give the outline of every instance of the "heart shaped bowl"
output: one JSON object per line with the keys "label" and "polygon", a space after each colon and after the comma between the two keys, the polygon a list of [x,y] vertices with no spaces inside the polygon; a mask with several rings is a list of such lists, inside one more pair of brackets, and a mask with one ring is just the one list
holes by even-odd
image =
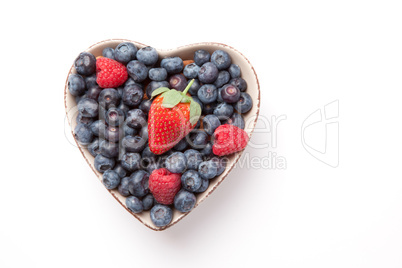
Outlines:
{"label": "heart shaped bowl", "polygon": [[[210,42],[206,42],[182,46],[175,49],[163,50],[158,49],[160,59],[172,56],[179,56],[184,60],[193,59],[194,52],[199,49],[204,49],[211,53],[218,49],[226,51],[232,57],[232,63],[239,65],[241,69],[241,77],[247,81],[247,93],[249,93],[253,101],[253,107],[249,112],[243,115],[246,123],[245,130],[250,137],[254,129],[259,114],[260,100],[260,89],[258,79],[254,68],[245,56],[235,49],[225,44]],[[196,194],[197,200],[195,206],[190,212],[182,213],[173,208],[173,218],[170,224],[163,227],[156,227],[152,222],[150,218],[149,211],[145,211],[138,214],[134,214],[126,207],[125,202],[126,197],[122,197],[117,190],[108,190],[113,197],[130,213],[142,223],[151,229],[157,231],[164,230],[176,224],[208,197],[222,182],[229,174],[241,156],[242,152],[228,156],[228,160],[225,171],[219,176],[211,180],[208,188],[205,192]],[[74,138],[73,130],[76,125],[76,117],[78,113],[75,97],[70,94],[68,90],[68,75],[76,73],[73,63],[67,76],[64,92],[64,101],[67,119],[71,128],[71,132]],[[146,47],[141,43],[124,39],[109,39],[97,43],[85,50],[91,53],[96,57],[101,56],[104,48],[109,47],[115,48],[120,42],[132,42],[139,48]],[[94,166],[94,158],[89,152],[85,146],[81,146],[75,139],[77,146],[88,164],[100,181],[102,180],[102,174],[97,171]]]}

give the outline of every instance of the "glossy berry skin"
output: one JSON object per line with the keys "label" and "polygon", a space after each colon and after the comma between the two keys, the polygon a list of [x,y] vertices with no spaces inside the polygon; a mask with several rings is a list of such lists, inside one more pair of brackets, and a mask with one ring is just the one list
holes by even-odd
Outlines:
{"label": "glossy berry skin", "polygon": [[230,79],[230,75],[228,71],[224,70],[220,71],[216,80],[214,83],[214,85],[218,88],[219,88],[228,83]]}
{"label": "glossy berry skin", "polygon": [[211,142],[208,142],[200,152],[204,157],[208,157],[212,155],[213,153],[212,148],[213,146]]}
{"label": "glossy berry skin", "polygon": [[127,173],[125,169],[119,164],[117,164],[114,168],[113,170],[118,174],[121,179],[125,177],[126,177]]}
{"label": "glossy berry skin", "polygon": [[148,194],[149,192],[149,182],[148,184],[150,174],[147,172],[143,170],[139,170],[135,172],[130,176],[129,190],[131,194],[137,197],[142,197]]}
{"label": "glossy berry skin", "polygon": [[202,184],[202,180],[198,172],[194,170],[187,170],[181,177],[181,182],[182,188],[188,191],[193,192],[197,191],[201,186]]}
{"label": "glossy berry skin", "polygon": [[151,66],[155,64],[158,60],[158,53],[155,48],[148,46],[149,47],[144,47],[138,50],[136,56],[138,61],[142,62],[143,63],[148,66]]}
{"label": "glossy berry skin", "polygon": [[99,139],[95,139],[92,143],[89,144],[87,148],[91,155],[95,157],[100,153],[99,147],[99,143],[100,143]]}
{"label": "glossy berry skin", "polygon": [[233,114],[234,110],[233,106],[230,104],[223,102],[224,103],[219,103],[215,108],[213,112],[213,114],[219,118],[221,120],[225,120],[229,118]]}
{"label": "glossy berry skin", "polygon": [[117,90],[113,88],[106,88],[102,90],[99,95],[98,100],[99,105],[107,110],[108,109],[111,107],[116,107],[118,104],[120,98]]}
{"label": "glossy berry skin", "polygon": [[106,111],[105,119],[107,124],[114,127],[119,126],[124,122],[124,112],[118,108],[112,107],[108,109],[107,113]]}
{"label": "glossy berry skin", "polygon": [[99,85],[96,82],[96,74],[92,74],[92,75],[84,77],[85,83],[86,88],[89,89],[93,87],[97,87]]}
{"label": "glossy berry skin", "polygon": [[155,161],[155,160],[157,156],[153,153],[151,151],[149,147],[150,146],[146,146],[143,150],[141,154],[142,158],[142,159],[146,159],[149,162]]}
{"label": "glossy berry skin", "polygon": [[145,64],[137,60],[132,60],[126,65],[128,74],[135,82],[139,83],[143,81],[147,78],[148,74],[148,69]]}
{"label": "glossy berry skin", "polygon": [[132,84],[124,87],[123,92],[122,99],[123,103],[130,107],[136,107],[140,104],[143,99],[144,92],[143,91],[140,86],[139,86],[136,84]]}
{"label": "glossy berry skin", "polygon": [[84,94],[86,89],[84,78],[81,75],[77,74],[70,74],[68,80],[68,89],[71,95],[76,96],[80,96]]}
{"label": "glossy berry skin", "polygon": [[241,129],[244,129],[245,127],[245,123],[244,119],[242,115],[237,113],[233,113],[233,114],[230,118],[226,120],[225,124],[227,124],[235,126]]}
{"label": "glossy berry skin", "polygon": [[166,80],[167,76],[167,72],[165,68],[151,68],[148,73],[148,78],[154,81],[161,81]]}
{"label": "glossy berry skin", "polygon": [[235,86],[241,91],[243,92],[246,91],[247,87],[247,83],[243,78],[239,77],[238,78],[234,78],[229,81],[229,84],[231,84]]}
{"label": "glossy berry skin", "polygon": [[150,210],[154,204],[154,196],[153,198],[152,194],[149,194],[147,195],[142,199],[143,207],[144,210]]}
{"label": "glossy berry skin", "polygon": [[218,69],[215,64],[214,64],[210,62],[205,62],[201,67],[198,73],[198,78],[201,83],[207,84],[211,84],[215,82],[215,81],[218,77],[219,73]]}
{"label": "glossy berry skin", "polygon": [[103,154],[99,154],[95,157],[94,164],[95,168],[98,172],[103,173],[108,170],[113,169],[114,165],[115,167],[115,162],[114,158],[108,158],[102,155]]}
{"label": "glossy berry skin", "polygon": [[186,138],[182,138],[184,139],[181,139],[179,143],[176,144],[173,148],[174,150],[179,151],[183,151],[187,148],[188,144],[186,140]]}
{"label": "glossy berry skin", "polygon": [[174,74],[169,78],[169,82],[170,88],[176,89],[176,90],[180,91],[184,91],[188,83],[186,78],[181,74]]}
{"label": "glossy berry skin", "polygon": [[94,119],[90,117],[86,117],[79,113],[76,118],[77,125],[79,123],[85,124],[89,126],[94,122]]}
{"label": "glossy berry skin", "polygon": [[134,171],[139,169],[140,167],[141,158],[140,154],[136,153],[131,153],[127,152],[123,154],[120,161],[121,166],[126,170],[130,172],[134,172]]}
{"label": "glossy berry skin", "polygon": [[142,110],[138,109],[134,109],[129,111],[127,116],[126,121],[128,126],[137,129],[141,129],[142,127],[147,125],[147,118],[145,114]]}
{"label": "glossy berry skin", "polygon": [[102,155],[109,158],[113,158],[118,156],[119,152],[119,148],[118,144],[111,142],[110,142],[106,140],[102,140],[99,144],[99,150]]}
{"label": "glossy berry skin", "polygon": [[195,50],[194,57],[194,61],[198,66],[202,66],[205,63],[209,61],[211,56],[209,52],[205,50],[201,49],[196,51]]}
{"label": "glossy berry skin", "polygon": [[174,207],[179,211],[183,213],[185,213],[191,211],[194,207],[196,202],[196,198],[194,194],[188,191],[182,189],[179,192],[175,197],[174,202]]}
{"label": "glossy berry skin", "polygon": [[123,128],[124,137],[127,136],[135,136],[138,132],[137,130],[128,126],[126,120],[123,124],[122,128]]}
{"label": "glossy berry skin", "polygon": [[94,135],[103,139],[105,135],[106,129],[106,125],[104,121],[102,120],[96,120],[98,121],[94,121],[90,126],[90,128],[93,134]]}
{"label": "glossy berry skin", "polygon": [[111,190],[117,188],[120,183],[120,179],[121,180],[118,174],[113,170],[109,169],[104,172],[102,178],[102,182],[107,189]]}
{"label": "glossy berry skin", "polygon": [[89,88],[86,94],[87,98],[93,99],[93,100],[97,101],[101,92],[103,89],[97,85],[95,86],[93,86]]}
{"label": "glossy berry skin", "polygon": [[203,110],[202,110],[204,115],[211,114],[212,114],[217,105],[217,103],[215,102],[212,103],[203,105]]}
{"label": "glossy berry skin", "polygon": [[228,69],[229,75],[230,73],[231,78],[236,78],[240,77],[241,73],[241,71],[240,67],[236,64],[231,64],[229,68]]}
{"label": "glossy berry skin", "polygon": [[163,227],[169,224],[172,220],[173,216],[173,212],[171,208],[165,205],[159,204],[155,204],[157,205],[153,206],[150,212],[150,216],[151,220],[155,226],[159,227]]}
{"label": "glossy berry skin", "polygon": [[194,149],[203,149],[207,143],[208,141],[208,137],[207,133],[202,130],[195,130],[197,131],[193,131],[190,135],[190,139],[188,142],[190,146]]}
{"label": "glossy berry skin", "polygon": [[242,150],[245,148],[248,142],[248,137],[247,133],[243,130],[235,126],[231,125],[224,124],[219,127],[215,130],[214,137],[213,153],[218,156],[228,155]]}
{"label": "glossy berry skin", "polygon": [[141,200],[137,197],[133,196],[129,196],[128,198],[127,196],[125,203],[128,209],[134,213],[141,213],[143,210],[143,205]]}
{"label": "glossy berry skin", "polygon": [[94,74],[96,70],[96,59],[94,55],[88,52],[81,52],[78,57],[75,59],[74,66],[78,74],[82,75],[87,76]]}
{"label": "glossy berry skin", "polygon": [[122,196],[126,197],[130,195],[129,188],[130,181],[130,177],[123,177],[121,180],[120,185],[118,187],[118,191]]}
{"label": "glossy berry skin", "polygon": [[102,52],[102,56],[108,58],[115,60],[115,55],[114,57],[115,51],[114,49],[110,47],[105,47],[107,48],[104,48]]}
{"label": "glossy berry skin", "polygon": [[133,43],[127,42],[122,42],[124,43],[120,43],[115,49],[115,60],[123,64],[127,64],[130,61],[136,59],[137,48]]}
{"label": "glossy berry skin", "polygon": [[240,113],[246,113],[252,109],[253,103],[251,96],[247,93],[242,91],[239,99],[238,102],[234,104],[234,108]]}
{"label": "glossy berry skin", "polygon": [[175,152],[166,158],[165,165],[166,169],[170,171],[172,173],[182,173],[186,170],[187,166],[187,160],[185,155],[181,152]]}
{"label": "glossy berry skin", "polygon": [[229,103],[236,103],[240,98],[240,90],[235,86],[231,84],[227,84],[220,89],[219,92],[221,97],[224,102]]}
{"label": "glossy berry skin", "polygon": [[81,124],[77,124],[74,130],[74,135],[79,144],[83,145],[87,145],[91,143],[93,139],[93,134],[89,126],[85,124],[79,123]]}
{"label": "glossy berry skin", "polygon": [[139,109],[143,111],[146,116],[149,112],[150,108],[152,104],[152,101],[148,99],[143,99],[145,100],[142,100],[139,106]]}
{"label": "glossy berry skin", "polygon": [[127,116],[128,112],[130,109],[130,107],[125,104],[123,103],[125,102],[120,102],[119,106],[117,108],[121,110],[122,112],[123,110],[124,118],[128,117]]}
{"label": "glossy berry skin", "polygon": [[197,64],[193,63],[190,63],[184,67],[183,74],[187,79],[191,79],[196,78],[198,77],[198,73],[200,69],[200,68]]}
{"label": "glossy berry skin", "polygon": [[187,160],[187,168],[190,169],[197,170],[199,165],[202,161],[202,154],[198,151],[194,149],[189,149],[184,152]]}
{"label": "glossy berry skin", "polygon": [[201,187],[194,193],[201,193],[206,191],[209,185],[209,180],[207,179],[202,179],[202,182]]}
{"label": "glossy berry skin", "polygon": [[[198,79],[194,79],[194,81],[190,88],[189,89],[188,94],[189,92],[192,96],[196,96],[198,91],[201,86],[199,81]],[[190,80],[187,82],[189,83],[192,81]]]}
{"label": "glossy berry skin", "polygon": [[216,87],[214,85],[210,84],[206,84],[202,86],[201,86],[197,93],[197,96],[199,99],[203,104],[207,104],[212,103],[216,101],[218,95],[218,91]]}
{"label": "glossy berry skin", "polygon": [[153,162],[151,162],[147,165],[146,170],[148,173],[152,173],[155,170],[162,168],[162,167],[159,162],[155,161]]}
{"label": "glossy berry skin", "polygon": [[180,57],[169,57],[161,60],[161,67],[165,68],[168,74],[173,74],[180,73],[183,69],[184,66],[183,61]]}
{"label": "glossy berry skin", "polygon": [[180,189],[181,185],[180,174],[172,173],[164,168],[159,168],[161,169],[154,170],[151,174],[149,178],[149,188],[155,199],[158,203],[162,204],[169,205],[173,203],[174,197]]}
{"label": "glossy berry skin", "polygon": [[125,136],[121,141],[122,148],[124,148],[127,152],[140,153],[146,146],[146,140],[141,137],[137,135],[138,136]]}
{"label": "glossy berry skin", "polygon": [[115,143],[119,141],[123,136],[122,129],[121,129],[118,127],[107,126],[105,132],[105,139],[111,142],[115,142]]}
{"label": "glossy berry skin", "polygon": [[219,118],[215,115],[214,115],[208,114],[210,115],[207,115],[202,119],[203,123],[203,127],[205,132],[209,135],[211,135],[214,133],[215,129],[221,125]]}
{"label": "glossy berry skin", "polygon": [[126,82],[128,75],[126,66],[112,59],[103,57],[96,60],[96,74],[97,78],[96,83],[102,88],[113,88],[118,87]]}
{"label": "glossy berry skin", "polygon": [[217,176],[217,166],[213,163],[210,161],[205,161],[201,163],[198,168],[198,171],[202,179],[211,179]]}
{"label": "glossy berry skin", "polygon": [[78,103],[78,110],[81,115],[87,117],[94,117],[98,116],[98,104],[95,100],[87,98],[82,98]]}
{"label": "glossy berry skin", "polygon": [[128,77],[128,78],[124,84],[123,88],[124,87],[131,85],[136,85],[140,87],[142,90],[144,87],[142,83],[138,83],[134,81],[131,77]]}
{"label": "glossy berry skin", "polygon": [[213,157],[210,161],[215,165],[217,166],[217,176],[221,175],[224,171],[226,168],[226,164],[228,160],[227,158],[221,157]]}
{"label": "glossy berry skin", "polygon": [[231,64],[231,59],[230,55],[226,52],[222,50],[216,50],[212,53],[211,58],[211,62],[215,64],[219,70],[221,70],[229,68]]}
{"label": "glossy berry skin", "polygon": [[148,140],[148,126],[146,125],[144,126],[140,129],[138,136],[139,135],[146,143]]}
{"label": "glossy berry skin", "polygon": [[148,98],[149,99],[150,99],[153,91],[161,87],[169,87],[169,82],[167,81],[162,81],[158,82],[156,81],[152,81],[147,85],[146,90],[146,94]]}

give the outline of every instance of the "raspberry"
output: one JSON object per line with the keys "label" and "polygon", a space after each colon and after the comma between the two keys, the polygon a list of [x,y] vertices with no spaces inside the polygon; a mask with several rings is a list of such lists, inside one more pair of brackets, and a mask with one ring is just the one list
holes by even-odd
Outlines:
{"label": "raspberry", "polygon": [[220,126],[215,130],[214,135],[215,138],[213,148],[213,153],[218,156],[222,156],[234,153],[243,150],[246,146],[248,141],[248,137],[247,133],[243,130],[237,127],[232,125],[225,124]]}
{"label": "raspberry", "polygon": [[127,80],[128,76],[126,67],[122,64],[112,59],[107,58],[103,57],[96,60],[96,77],[97,77],[96,81],[101,88],[114,88],[119,86],[123,84]]}
{"label": "raspberry", "polygon": [[149,178],[149,188],[155,199],[159,204],[169,205],[173,203],[176,193],[180,190],[181,184],[181,175],[176,173],[172,173],[168,171],[168,170],[164,168],[159,168],[161,169],[154,170],[151,174]]}

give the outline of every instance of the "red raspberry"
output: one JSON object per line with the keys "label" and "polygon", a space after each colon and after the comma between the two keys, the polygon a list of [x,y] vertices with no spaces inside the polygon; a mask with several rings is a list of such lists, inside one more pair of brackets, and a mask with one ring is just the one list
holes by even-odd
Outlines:
{"label": "red raspberry", "polygon": [[169,205],[173,203],[176,193],[180,190],[181,184],[181,174],[173,173],[164,168],[160,168],[153,171],[149,178],[149,188],[155,199],[159,204]]}
{"label": "red raspberry", "polygon": [[215,138],[213,148],[213,153],[218,156],[222,156],[234,153],[243,150],[246,146],[248,142],[248,137],[247,133],[243,130],[233,125],[225,124],[220,126],[215,130],[214,135]]}
{"label": "red raspberry", "polygon": [[101,57],[96,60],[96,81],[101,88],[114,88],[119,86],[123,84],[127,80],[128,76],[126,67],[122,64],[114,60],[105,57]]}

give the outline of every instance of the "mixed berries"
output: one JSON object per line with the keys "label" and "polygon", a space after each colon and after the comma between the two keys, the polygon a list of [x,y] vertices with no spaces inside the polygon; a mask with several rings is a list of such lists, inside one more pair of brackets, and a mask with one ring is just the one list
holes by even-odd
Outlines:
{"label": "mixed berries", "polygon": [[223,156],[238,152],[246,147],[248,140],[243,115],[251,110],[253,104],[252,99],[247,92],[247,83],[241,76],[241,68],[233,63],[229,54],[223,50],[209,51],[201,49],[194,52],[193,59],[184,59],[177,57],[160,58],[155,48],[151,47],[138,48],[133,43],[123,42],[114,48],[108,47],[103,50],[102,56],[96,57],[88,52],[81,52],[74,63],[76,73],[69,76],[68,83],[69,93],[76,98],[78,111],[77,124],[74,130],[75,139],[93,155],[95,169],[102,174],[102,182],[108,190],[115,190],[122,196],[126,197],[126,207],[135,214],[150,210],[150,217],[155,226],[164,227],[172,221],[173,209],[185,214],[195,206],[198,193],[206,192],[211,181],[224,172],[227,160]]}

